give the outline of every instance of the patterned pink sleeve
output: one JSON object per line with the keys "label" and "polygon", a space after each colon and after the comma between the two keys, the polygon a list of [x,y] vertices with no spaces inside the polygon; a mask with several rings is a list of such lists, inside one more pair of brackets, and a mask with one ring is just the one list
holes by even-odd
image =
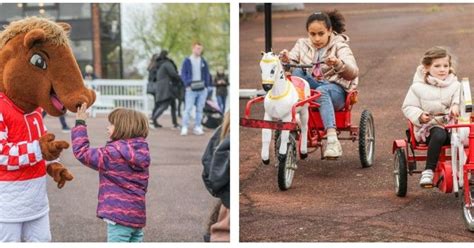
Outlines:
{"label": "patterned pink sleeve", "polygon": [[16,143],[8,143],[8,128],[4,120],[3,115],[4,114],[0,113],[0,166],[7,166],[7,170],[15,170],[20,168],[20,166],[29,166],[34,165],[43,159],[38,139],[31,142],[23,141]]}
{"label": "patterned pink sleeve", "polygon": [[96,148],[90,148],[90,143],[88,138],[86,126],[82,125],[78,125],[71,130],[71,136],[74,156],[83,164],[88,167],[97,170],[104,169],[104,162],[106,158],[106,147]]}

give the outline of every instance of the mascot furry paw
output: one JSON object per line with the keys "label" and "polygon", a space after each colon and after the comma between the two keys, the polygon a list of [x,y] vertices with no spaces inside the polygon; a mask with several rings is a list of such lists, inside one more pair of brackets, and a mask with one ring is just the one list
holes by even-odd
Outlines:
{"label": "mascot furry paw", "polygon": [[53,116],[63,115],[67,110],[75,112],[82,103],[92,105],[95,100],[95,93],[85,87],[80,71],[68,42],[69,25],[65,23],[57,23],[44,18],[31,17],[10,23],[0,34],[0,241],[51,241],[48,216],[49,208],[46,187],[46,174],[50,175],[61,189],[66,182],[73,179],[72,174],[57,160],[62,150],[70,147],[66,141],[56,141],[54,134],[46,133],[41,114],[42,110]]}

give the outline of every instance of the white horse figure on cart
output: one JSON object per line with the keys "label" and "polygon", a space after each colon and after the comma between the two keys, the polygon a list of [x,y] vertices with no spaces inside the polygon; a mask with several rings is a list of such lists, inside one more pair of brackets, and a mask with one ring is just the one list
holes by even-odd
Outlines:
{"label": "white horse figure on cart", "polygon": [[[262,82],[263,87],[267,93],[264,100],[264,110],[265,108],[264,120],[269,121],[276,119],[285,122],[290,122],[292,118],[291,110],[293,105],[299,101],[310,97],[310,89],[309,85],[304,79],[298,78],[297,82],[292,82],[287,79],[284,72],[283,67],[277,55],[272,52],[262,53],[263,56],[260,63]],[[299,115],[299,119],[298,123],[301,130],[301,159],[307,158],[307,139],[309,111],[308,112],[308,103],[296,109]],[[262,129],[262,146],[261,157],[264,164],[269,164],[269,149],[272,133],[271,129]],[[283,161],[286,157],[287,149],[287,144],[289,140],[289,130],[282,130],[281,135],[281,141],[278,154],[279,161]]]}

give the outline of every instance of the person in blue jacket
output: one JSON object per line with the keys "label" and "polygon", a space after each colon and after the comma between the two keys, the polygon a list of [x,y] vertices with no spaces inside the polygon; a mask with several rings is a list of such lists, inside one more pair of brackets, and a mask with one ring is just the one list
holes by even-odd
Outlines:
{"label": "person in blue jacket", "polygon": [[181,76],[185,89],[185,109],[182,121],[181,135],[187,135],[188,131],[189,119],[194,105],[196,107],[195,118],[195,122],[193,132],[196,135],[203,135],[204,133],[201,123],[203,110],[207,96],[208,90],[212,86],[208,64],[202,56],[203,46],[200,42],[194,42],[192,46],[192,54],[184,60],[181,69]]}

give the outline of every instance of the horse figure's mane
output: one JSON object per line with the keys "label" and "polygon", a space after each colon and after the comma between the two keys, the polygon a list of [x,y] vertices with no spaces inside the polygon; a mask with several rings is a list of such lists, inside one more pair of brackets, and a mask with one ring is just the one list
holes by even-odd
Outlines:
{"label": "horse figure's mane", "polygon": [[274,59],[276,63],[277,62],[279,61],[279,57],[272,52],[267,52],[269,53],[265,53],[261,54],[263,55],[261,60]]}
{"label": "horse figure's mane", "polygon": [[32,16],[34,17],[28,17],[24,19],[12,22],[8,25],[4,26],[5,30],[0,33],[0,50],[11,39],[20,34],[27,33],[32,30],[37,29],[41,29],[45,32],[47,40],[56,45],[62,46],[63,45],[69,45],[68,36],[68,30],[63,27],[57,23],[45,18],[41,18]]}

